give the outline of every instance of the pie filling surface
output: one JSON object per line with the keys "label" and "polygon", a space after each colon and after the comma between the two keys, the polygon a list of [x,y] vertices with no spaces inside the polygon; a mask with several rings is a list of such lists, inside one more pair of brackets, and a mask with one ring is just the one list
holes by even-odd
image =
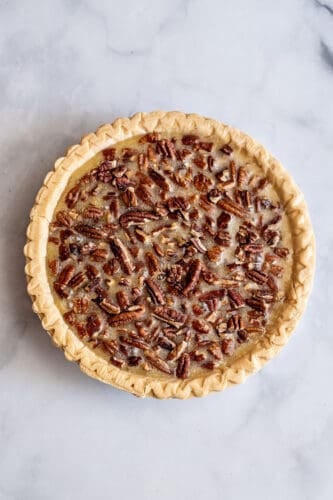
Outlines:
{"label": "pie filling surface", "polygon": [[193,135],[162,134],[154,132],[118,144],[101,152],[75,172],[58,203],[50,228],[47,253],[48,278],[57,305],[69,327],[88,345],[110,360],[115,366],[137,372],[168,375],[184,379],[229,363],[256,341],[266,335],[270,324],[278,314],[286,295],[291,271],[291,245],[288,221],[275,190],[256,163],[232,144]]}

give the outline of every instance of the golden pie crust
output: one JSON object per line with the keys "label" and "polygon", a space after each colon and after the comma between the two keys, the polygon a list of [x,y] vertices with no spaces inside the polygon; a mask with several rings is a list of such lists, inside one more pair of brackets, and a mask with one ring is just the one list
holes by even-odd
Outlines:
{"label": "golden pie crust", "polygon": [[[31,221],[27,230],[27,243],[24,250],[27,263],[25,269],[28,282],[28,290],[33,302],[33,309],[41,319],[43,327],[49,334],[57,346],[62,348],[67,359],[78,363],[82,371],[90,376],[141,397],[149,396],[159,398],[177,398],[202,397],[213,391],[220,391],[230,385],[241,383],[252,373],[256,372],[280,350],[288,340],[303,312],[310,292],[315,264],[315,240],[307,208],[302,194],[282,165],[263,147],[244,133],[214,120],[194,114],[156,111],[151,113],[137,113],[133,117],[117,119],[113,124],[102,125],[96,132],[85,136],[79,145],[72,146],[65,156],[55,162],[54,170],[48,173],[38,194],[30,215]],[[291,234],[293,260],[291,270],[290,285],[280,314],[269,327],[267,333],[231,363],[204,374],[196,375],[184,380],[162,374],[140,374],[115,367],[85,344],[66,323],[54,300],[47,277],[46,262],[49,227],[57,204],[74,172],[101,151],[121,141],[154,131],[187,134],[195,134],[232,143],[261,167],[262,171],[278,194],[288,220]]]}

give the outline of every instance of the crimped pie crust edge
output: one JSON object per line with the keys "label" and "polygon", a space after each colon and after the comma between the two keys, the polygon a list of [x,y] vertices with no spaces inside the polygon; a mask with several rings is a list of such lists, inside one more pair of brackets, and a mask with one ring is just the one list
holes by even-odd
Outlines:
{"label": "crimped pie crust edge", "polygon": [[[313,230],[307,208],[302,194],[290,176],[279,162],[262,146],[250,137],[236,129],[211,119],[194,114],[184,114],[180,112],[170,112],[156,111],[149,113],[138,113],[130,118],[121,118],[100,127],[96,132],[83,137],[80,144],[70,147],[65,157],[60,158],[55,162],[54,170],[46,175],[43,185],[38,194],[30,215],[30,223],[27,230],[27,243],[24,249],[26,260],[27,289],[33,303],[33,309],[41,319],[43,327],[49,334],[57,346],[62,348],[68,360],[77,362],[84,373],[99,380],[142,397],[149,396],[160,398],[184,398],[204,396],[213,391],[220,391],[228,386],[240,383],[274,357],[287,342],[298,322],[306,305],[311,288],[315,264],[315,246]],[[231,366],[225,366],[203,375],[182,380],[163,375],[159,376],[146,374],[142,375],[118,368],[110,364],[82,342],[65,322],[54,301],[48,282],[45,263],[48,234],[48,227],[58,200],[67,185],[69,179],[73,172],[100,151],[116,143],[137,135],[148,133],[155,130],[188,133],[197,133],[202,136],[216,136],[225,141],[234,143],[258,163],[283,202],[285,212],[289,221],[293,244],[293,260],[291,282],[288,298],[278,318],[265,335],[244,355],[233,362]]]}

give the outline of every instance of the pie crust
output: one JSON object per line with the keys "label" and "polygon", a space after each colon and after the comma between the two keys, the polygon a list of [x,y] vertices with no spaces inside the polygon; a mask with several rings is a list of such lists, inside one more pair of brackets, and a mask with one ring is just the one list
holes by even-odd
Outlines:
{"label": "pie crust", "polygon": [[[295,328],[304,310],[311,288],[315,264],[315,241],[307,208],[302,194],[283,167],[266,149],[242,132],[216,121],[193,114],[157,111],[149,113],[137,113],[133,117],[117,119],[114,123],[101,126],[97,131],[84,137],[79,145],[72,146],[65,156],[56,160],[53,172],[48,173],[38,194],[30,215],[31,221],[27,230],[27,243],[24,249],[27,264],[25,269],[28,282],[28,292],[32,299],[34,312],[40,317],[43,327],[49,334],[57,346],[62,348],[67,359],[78,363],[82,371],[90,376],[141,397],[178,398],[200,397],[244,381],[248,375],[258,370],[282,348]],[[261,168],[263,175],[268,177],[271,184],[278,194],[288,220],[291,236],[293,258],[289,285],[281,313],[269,327],[266,334],[229,365],[223,366],[206,373],[192,376],[184,380],[162,374],[143,374],[117,368],[85,344],[65,322],[55,302],[48,280],[46,268],[46,257],[49,228],[56,206],[73,173],[99,152],[117,143],[138,135],[156,131],[186,134],[196,133],[201,136],[214,138],[232,143]]]}

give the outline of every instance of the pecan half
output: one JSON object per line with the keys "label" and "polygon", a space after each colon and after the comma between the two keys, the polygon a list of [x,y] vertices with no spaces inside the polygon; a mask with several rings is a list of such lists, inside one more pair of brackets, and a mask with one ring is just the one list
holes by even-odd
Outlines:
{"label": "pecan half", "polygon": [[205,158],[202,154],[197,154],[192,160],[192,161],[198,168],[203,169],[203,170],[207,168],[207,164]]}
{"label": "pecan half", "polygon": [[67,298],[69,294],[66,290],[66,289],[65,285],[62,285],[57,282],[54,282],[53,285],[55,291],[59,296],[61,298]]}
{"label": "pecan half", "polygon": [[185,379],[189,377],[190,366],[191,362],[191,358],[189,354],[187,353],[183,353],[179,360],[178,365],[176,370],[176,374],[178,378]]}
{"label": "pecan half", "polygon": [[213,204],[209,201],[206,195],[202,194],[199,199],[199,206],[204,210],[209,213],[213,213],[214,207],[213,209]]}
{"label": "pecan half", "polygon": [[218,343],[214,343],[210,345],[207,350],[215,359],[220,360],[223,358],[223,357],[220,345]]}
{"label": "pecan half", "polygon": [[115,178],[115,182],[114,180],[115,185],[120,192],[123,193],[128,189],[135,186],[137,182],[129,180],[126,175],[122,177],[118,178]]}
{"label": "pecan half", "polygon": [[88,335],[92,335],[100,330],[102,326],[102,324],[101,320],[96,313],[94,313],[87,317],[86,330],[88,334]]}
{"label": "pecan half", "polygon": [[95,226],[90,226],[86,224],[78,224],[74,226],[75,231],[84,236],[88,238],[95,239],[102,239],[106,236],[103,230]]}
{"label": "pecan half", "polygon": [[140,153],[137,157],[137,164],[140,171],[147,171],[148,165],[149,164],[147,155],[143,153]]}
{"label": "pecan half", "polygon": [[85,243],[80,247],[79,252],[79,254],[83,256],[88,255],[96,249],[97,247],[96,243],[90,241]]}
{"label": "pecan half", "polygon": [[235,314],[229,318],[227,322],[227,330],[230,331],[234,331],[239,330],[244,328],[244,324],[243,320],[241,316],[237,314]]}
{"label": "pecan half", "polygon": [[[209,311],[212,313],[218,309],[219,305],[219,299],[215,298],[211,299],[209,299],[204,301],[207,306]],[[209,320],[207,316],[207,321],[210,321],[210,318]],[[214,316],[213,317],[214,319]]]}
{"label": "pecan half", "polygon": [[193,350],[190,354],[191,359],[196,362],[200,363],[205,360],[207,356],[206,355],[205,353],[201,352],[198,350],[194,351]]}
{"label": "pecan half", "polygon": [[165,140],[165,146],[167,153],[166,157],[173,159],[173,160],[177,158],[177,152],[174,144],[172,140]]}
{"label": "pecan half", "polygon": [[278,287],[273,277],[274,276],[269,275],[267,281],[267,285],[272,291],[276,292],[278,291]]}
{"label": "pecan half", "polygon": [[176,310],[165,306],[156,306],[153,311],[152,314],[154,317],[170,325],[180,328],[185,322],[188,316]]}
{"label": "pecan half", "polygon": [[89,301],[87,298],[83,297],[78,297],[73,299],[73,311],[78,314],[84,314],[88,312],[89,306]]}
{"label": "pecan half", "polygon": [[247,214],[247,212],[242,206],[235,202],[227,198],[223,198],[225,199],[218,201],[218,206],[221,208],[226,212],[232,215],[234,215],[241,218],[245,218]]}
{"label": "pecan half", "polygon": [[146,350],[144,353],[147,360],[156,368],[165,373],[170,375],[172,374],[172,370],[171,368],[166,361],[162,360],[155,352],[150,350]]}
{"label": "pecan half", "polygon": [[264,249],[264,248],[263,244],[257,243],[252,243],[244,245],[243,249],[247,252],[252,253],[262,253]]}
{"label": "pecan half", "polygon": [[230,279],[224,278],[225,279],[221,279],[219,282],[222,287],[227,289],[231,288],[235,288],[239,287],[239,281],[238,281],[234,279]]}
{"label": "pecan half", "polygon": [[149,133],[148,133],[141,137],[139,141],[139,143],[154,143],[160,140],[160,133],[156,131],[153,132]]}
{"label": "pecan half", "polygon": [[290,253],[288,248],[279,247],[275,247],[274,249],[274,253],[279,257],[285,259],[289,254]]}
{"label": "pecan half", "polygon": [[193,183],[197,190],[203,193],[207,193],[210,189],[212,186],[212,180],[203,174],[201,173],[200,173],[193,177]]}
{"label": "pecan half", "polygon": [[264,239],[268,245],[273,247],[277,245],[279,243],[280,239],[280,235],[279,231],[269,230],[270,229],[266,230],[262,233]]}
{"label": "pecan half", "polygon": [[251,192],[247,190],[243,190],[245,191],[238,191],[238,196],[239,200],[246,209],[247,209],[253,206],[253,196]]}
{"label": "pecan half", "polygon": [[176,153],[174,145],[171,141],[164,139],[157,141],[156,146],[156,152],[160,154],[161,154],[162,158],[176,158]]}
{"label": "pecan half", "polygon": [[56,215],[56,221],[57,225],[66,227],[68,228],[72,225],[73,221],[68,212],[64,211],[58,211]]}
{"label": "pecan half", "polygon": [[218,365],[217,362],[211,361],[206,361],[208,362],[204,362],[201,366],[206,369],[211,370],[215,369]]}
{"label": "pecan half", "polygon": [[164,191],[169,191],[169,185],[165,177],[161,174],[155,170],[151,168],[148,169],[148,174],[153,181]]}
{"label": "pecan half", "polygon": [[182,196],[175,196],[177,197],[172,197],[167,199],[166,201],[166,205],[171,213],[179,210],[183,211],[187,211],[190,207],[190,204],[188,200],[187,200]]}
{"label": "pecan half", "polygon": [[214,299],[222,299],[225,295],[225,289],[223,288],[219,288],[221,289],[212,290],[200,295],[199,298],[200,301],[205,302]]}
{"label": "pecan half", "polygon": [[198,319],[194,319],[192,322],[192,326],[194,330],[201,334],[205,334],[209,333],[210,329],[209,325],[203,320]]}
{"label": "pecan half", "polygon": [[58,274],[59,270],[59,263],[58,259],[54,259],[50,261],[48,261],[48,268],[49,268],[52,275],[55,276]]}
{"label": "pecan half", "polygon": [[118,368],[122,368],[123,367],[125,363],[124,361],[119,359],[114,356],[111,356],[110,359],[111,364],[112,364]]}
{"label": "pecan half", "polygon": [[222,253],[222,249],[218,246],[212,246],[207,252],[207,256],[210,261],[214,262],[218,262],[220,259]]}
{"label": "pecan half", "polygon": [[200,141],[198,144],[199,149],[203,150],[207,152],[211,152],[213,147],[213,142],[210,142]]}
{"label": "pecan half", "polygon": [[246,329],[247,334],[252,335],[263,335],[265,332],[265,328],[263,327],[255,327],[247,326]]}
{"label": "pecan half", "polygon": [[110,203],[109,208],[110,214],[117,218],[119,217],[120,209],[119,202],[118,198],[113,198]]}
{"label": "pecan half", "polygon": [[184,135],[182,139],[182,143],[185,145],[190,145],[192,146],[198,143],[199,141],[199,136],[192,134],[187,134],[189,135]]}
{"label": "pecan half", "polygon": [[151,192],[148,187],[147,187],[143,184],[138,184],[140,185],[135,188],[135,193],[137,197],[147,205],[151,207],[155,206],[154,205],[154,202],[151,195]]}
{"label": "pecan half", "polygon": [[120,159],[126,163],[130,161],[134,161],[136,158],[137,153],[138,155],[138,150],[134,148],[132,148],[127,147],[122,149],[122,158]]}
{"label": "pecan half", "polygon": [[80,187],[79,185],[75,185],[67,194],[67,195],[65,199],[66,204],[68,207],[69,208],[73,208],[79,200],[81,192]]}
{"label": "pecan half", "polygon": [[156,273],[160,272],[160,266],[159,261],[155,255],[151,252],[146,252],[145,254],[145,258],[148,269],[150,275],[154,275]]}
{"label": "pecan half", "polygon": [[245,299],[246,304],[253,309],[262,313],[265,313],[267,308],[267,306],[265,302],[262,298],[257,297],[253,297],[251,298]]}
{"label": "pecan half", "polygon": [[68,238],[74,234],[70,229],[60,230],[60,240],[63,242],[67,240],[68,240]]}
{"label": "pecan half", "polygon": [[84,209],[83,214],[82,214],[84,218],[89,218],[94,220],[98,220],[103,217],[104,213],[104,210],[100,208],[96,207],[92,205],[90,205]]}
{"label": "pecan half", "polygon": [[155,304],[159,304],[164,305],[165,303],[165,295],[162,289],[158,283],[152,279],[148,277],[145,281],[145,282],[148,292],[152,299]]}
{"label": "pecan half", "polygon": [[231,237],[229,232],[227,231],[219,230],[216,234],[214,239],[217,244],[224,247],[229,247],[231,243]]}
{"label": "pecan half", "polygon": [[230,356],[234,353],[235,349],[235,343],[234,339],[231,338],[227,338],[222,340],[221,345],[222,353],[228,356]]}
{"label": "pecan half", "polygon": [[103,270],[108,276],[112,276],[120,271],[120,265],[119,263],[115,258],[111,259],[103,265]]}
{"label": "pecan half", "polygon": [[127,207],[136,207],[138,204],[137,197],[133,188],[130,188],[123,193],[122,194],[122,199],[124,203]]}
{"label": "pecan half", "polygon": [[120,216],[119,220],[120,226],[127,227],[134,224],[143,224],[149,221],[159,220],[160,216],[152,211],[148,211],[136,209],[131,209],[127,211],[127,212]]}
{"label": "pecan half", "polygon": [[115,159],[116,155],[116,149],[114,148],[107,148],[102,151],[103,155],[106,160],[111,161]]}
{"label": "pecan half", "polygon": [[159,257],[163,257],[165,255],[164,252],[163,248],[157,243],[155,242],[153,243],[153,247],[155,251],[155,252]]}
{"label": "pecan half", "polygon": [[256,270],[253,269],[246,272],[246,275],[248,278],[256,283],[260,284],[264,284],[267,282],[268,278],[267,274],[264,273],[260,271]]}
{"label": "pecan half", "polygon": [[157,164],[157,160],[158,160],[157,154],[155,151],[155,150],[151,144],[149,144],[147,148],[147,157],[150,163]]}
{"label": "pecan half", "polygon": [[118,342],[114,339],[105,339],[101,342],[97,341],[97,345],[101,347],[103,350],[107,350],[111,355],[115,355],[118,351],[119,349]]}
{"label": "pecan half", "polygon": [[217,273],[210,271],[206,270],[208,269],[203,269],[202,272],[202,277],[205,282],[209,284],[217,284],[219,281],[219,277]]}
{"label": "pecan half", "polygon": [[140,318],[145,314],[145,307],[141,305],[134,310],[123,312],[120,313],[109,317],[108,320],[109,325],[118,327],[132,322],[135,321]]}
{"label": "pecan half", "polygon": [[232,308],[237,309],[243,306],[244,306],[245,303],[243,298],[239,292],[235,290],[229,289],[228,292],[228,296],[230,304]]}
{"label": "pecan half", "polygon": [[74,289],[78,288],[87,282],[87,277],[85,273],[83,272],[78,272],[78,273],[74,275],[68,283],[68,285],[69,287]]}
{"label": "pecan half", "polygon": [[64,313],[63,318],[64,316],[65,321],[71,325],[74,325],[76,322],[76,313],[75,315],[74,311],[67,311],[69,312]]}
{"label": "pecan half", "polygon": [[231,215],[228,213],[222,211],[218,218],[217,219],[217,227],[220,229],[226,229],[231,219]]}
{"label": "pecan half", "polygon": [[126,309],[129,307],[130,303],[128,295],[122,290],[116,292],[116,298],[119,305],[122,310]]}
{"label": "pecan half", "polygon": [[202,268],[202,264],[201,264],[200,260],[196,259],[191,262],[189,269],[185,278],[185,285],[183,289],[183,293],[186,297],[187,296],[194,290],[197,285],[199,281]]}
{"label": "pecan half", "polygon": [[70,250],[69,248],[66,244],[62,243],[61,243],[58,248],[59,248],[59,257],[61,261],[63,261],[67,260],[70,256]]}
{"label": "pecan half", "polygon": [[128,336],[120,335],[119,339],[121,343],[128,345],[132,347],[135,347],[142,350],[149,348],[149,344],[140,338],[133,335]]}
{"label": "pecan half", "polygon": [[103,299],[99,304],[99,305],[103,310],[109,314],[119,314],[120,312],[120,307],[114,304],[107,299]]}
{"label": "pecan half", "polygon": [[259,290],[255,290],[253,293],[254,296],[262,298],[266,303],[270,303],[274,302],[275,298],[275,294],[270,290],[261,289]]}
{"label": "pecan half", "polygon": [[241,166],[238,170],[237,181],[238,186],[242,188],[243,187],[247,184],[248,181],[248,177],[247,172],[245,168]]}
{"label": "pecan half", "polygon": [[110,246],[116,258],[118,259],[123,270],[126,274],[131,275],[134,270],[134,265],[130,254],[127,248],[119,238],[113,237],[110,242]]}
{"label": "pecan half", "polygon": [[270,267],[270,271],[274,276],[281,277],[283,273],[284,268],[281,266],[275,265],[271,265]]}
{"label": "pecan half", "polygon": [[68,265],[64,267],[60,274],[58,278],[58,283],[61,285],[67,285],[74,275],[75,273],[75,266],[71,264],[68,264]]}
{"label": "pecan half", "polygon": [[106,249],[102,248],[99,248],[90,253],[90,259],[96,262],[102,262],[106,260],[108,256],[108,252]]}

